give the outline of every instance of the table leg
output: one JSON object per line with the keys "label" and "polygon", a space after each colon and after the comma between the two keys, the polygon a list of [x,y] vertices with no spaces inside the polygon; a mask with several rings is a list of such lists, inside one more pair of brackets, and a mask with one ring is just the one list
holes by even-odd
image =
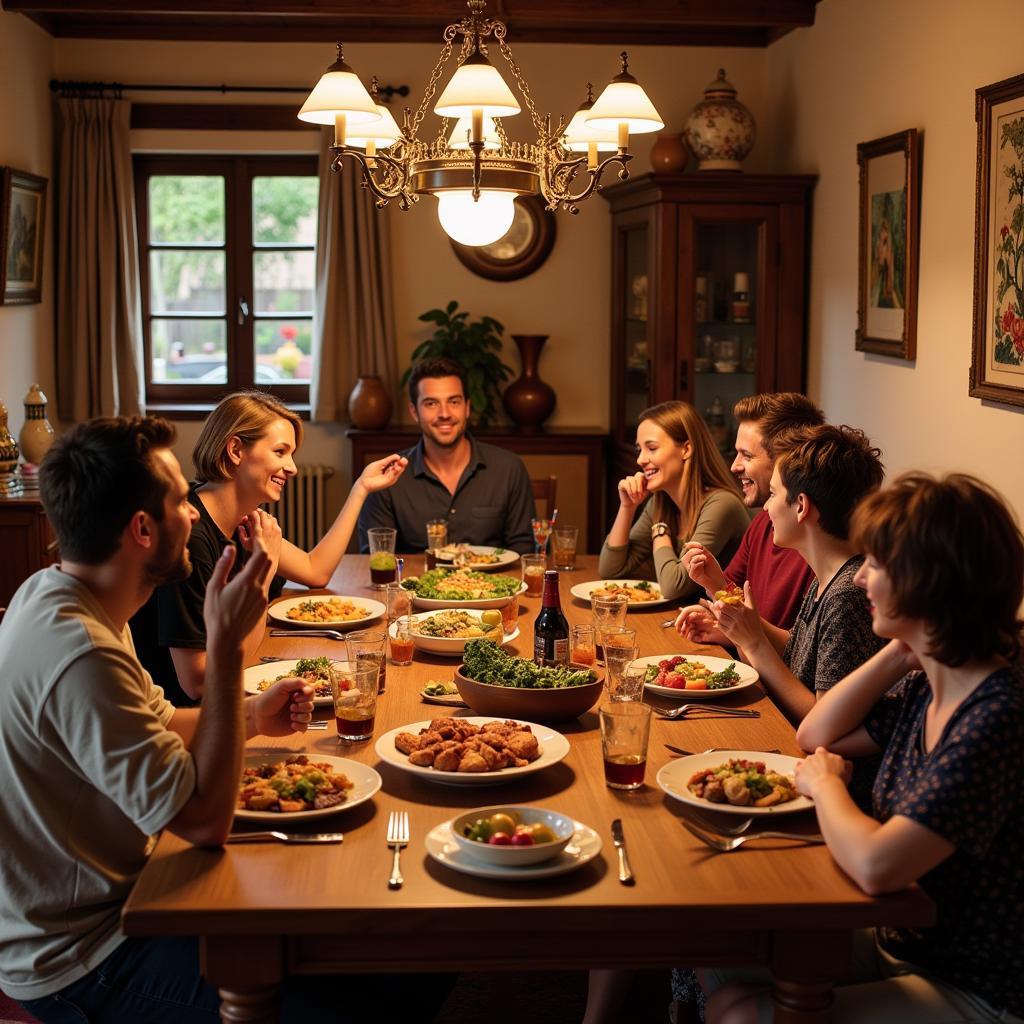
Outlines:
{"label": "table leg", "polygon": [[219,993],[221,1000],[220,1013],[222,1024],[274,1024],[279,1018],[279,985],[267,985],[233,989],[219,988]]}
{"label": "table leg", "polygon": [[828,1024],[834,999],[833,981],[849,973],[852,932],[844,931],[776,932],[773,937],[772,961],[774,1020],[777,1024]]}
{"label": "table leg", "polygon": [[211,936],[200,938],[200,966],[202,974],[210,984],[217,986],[221,1001],[221,1019],[224,1024],[276,1024],[279,1018],[280,985],[284,975],[284,956],[283,941],[271,937]]}

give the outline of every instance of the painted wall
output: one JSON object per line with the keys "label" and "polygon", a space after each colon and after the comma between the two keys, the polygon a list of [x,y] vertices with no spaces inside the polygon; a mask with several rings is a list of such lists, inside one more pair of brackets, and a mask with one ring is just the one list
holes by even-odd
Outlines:
{"label": "painted wall", "polygon": [[[809,393],[822,404],[831,420],[863,426],[882,449],[889,474],[912,468],[972,471],[996,485],[1019,511],[1024,513],[1024,478],[1020,471],[1024,438],[1024,411],[967,397],[972,338],[976,133],[974,103],[975,89],[1024,72],[1018,34],[1008,28],[1020,23],[1020,0],[988,0],[983,4],[965,5],[958,0],[826,0],[818,6],[815,27],[791,34],[768,50],[767,74],[773,97],[771,134],[781,170],[816,173],[811,284]],[[924,132],[917,358],[915,364],[856,352],[858,191],[856,144],[913,127]]]}
{"label": "painted wall", "polygon": [[39,382],[50,400],[54,401],[53,335],[54,283],[52,270],[56,197],[52,185],[52,109],[48,84],[52,63],[53,41],[46,33],[24,18],[0,12],[0,164],[47,177],[51,182],[48,192],[45,229],[42,303],[29,305],[0,306],[0,399],[8,408],[10,428],[16,437],[24,421],[23,399],[31,383]]}

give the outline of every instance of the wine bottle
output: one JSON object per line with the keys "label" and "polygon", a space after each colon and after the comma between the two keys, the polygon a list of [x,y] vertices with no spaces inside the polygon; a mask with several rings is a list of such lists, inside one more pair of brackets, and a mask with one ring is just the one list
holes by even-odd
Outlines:
{"label": "wine bottle", "polygon": [[559,590],[559,573],[555,570],[546,570],[544,576],[544,585],[541,610],[534,624],[534,662],[540,666],[563,666],[569,663],[569,629],[567,620],[561,610]]}

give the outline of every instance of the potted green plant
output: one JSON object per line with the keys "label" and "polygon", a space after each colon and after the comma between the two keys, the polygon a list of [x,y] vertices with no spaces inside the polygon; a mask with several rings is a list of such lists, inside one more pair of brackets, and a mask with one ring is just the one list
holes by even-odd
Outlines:
{"label": "potted green plant", "polygon": [[[513,374],[512,369],[502,361],[498,353],[502,346],[503,325],[487,315],[474,322],[469,322],[469,313],[465,311],[458,312],[458,303],[453,300],[443,309],[432,309],[419,316],[419,320],[436,324],[435,333],[412,352],[412,362],[427,358],[451,358],[465,369],[473,424],[482,427],[490,426],[496,415],[500,396],[499,385]],[[410,366],[400,379],[403,387],[407,384],[411,371]]]}

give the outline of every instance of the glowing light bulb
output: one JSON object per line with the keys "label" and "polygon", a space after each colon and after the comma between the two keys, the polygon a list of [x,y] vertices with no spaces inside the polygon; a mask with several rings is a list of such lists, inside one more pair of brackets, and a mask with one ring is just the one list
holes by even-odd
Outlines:
{"label": "glowing light bulb", "polygon": [[478,201],[474,201],[471,189],[446,191],[438,193],[438,216],[443,229],[454,240],[468,246],[479,246],[489,244],[501,238],[511,227],[515,214],[514,203],[515,193],[482,190]]}

